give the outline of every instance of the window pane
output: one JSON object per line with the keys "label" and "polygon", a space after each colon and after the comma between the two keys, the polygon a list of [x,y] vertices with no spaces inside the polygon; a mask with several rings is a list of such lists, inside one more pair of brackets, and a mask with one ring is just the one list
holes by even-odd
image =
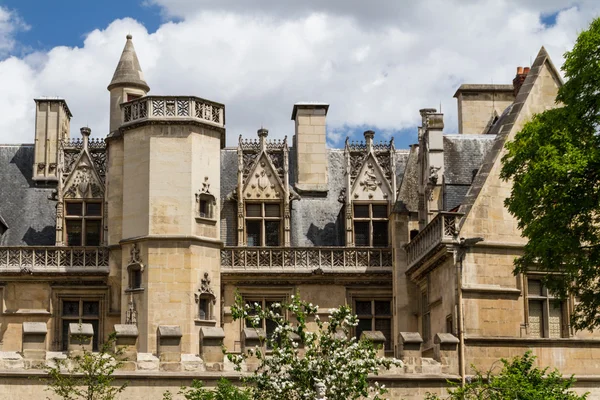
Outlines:
{"label": "window pane", "polygon": [[101,216],[101,203],[86,203],[86,216]]}
{"label": "window pane", "polygon": [[355,246],[369,246],[369,222],[354,222],[354,228]]}
{"label": "window pane", "polygon": [[555,301],[550,303],[549,314],[549,338],[560,338],[562,335],[562,306],[561,302]]}
{"label": "window pane", "polygon": [[82,203],[75,203],[70,202],[66,203],[66,215],[71,216],[71,215],[75,216],[79,216],[83,215],[82,213],[83,207]]}
{"label": "window pane", "polygon": [[249,217],[260,217],[262,216],[261,209],[261,204],[247,204],[246,207],[246,216]]}
{"label": "window pane", "polygon": [[529,335],[532,337],[543,337],[543,327],[542,323],[543,319],[543,301],[529,301]]}
{"label": "window pane", "polygon": [[101,220],[86,220],[85,225],[86,223],[86,237],[85,246],[99,246],[100,244]]}
{"label": "window pane", "polygon": [[209,318],[209,300],[206,298],[200,298],[199,303],[199,319],[202,320],[208,320]]}
{"label": "window pane", "polygon": [[86,316],[99,316],[99,302],[95,301],[84,301],[83,304],[83,315]]}
{"label": "window pane", "polygon": [[528,279],[528,295],[541,296],[542,294],[542,284],[540,280]]}
{"label": "window pane", "polygon": [[247,243],[248,246],[261,246],[261,221],[246,221],[246,225]]}
{"label": "window pane", "polygon": [[373,214],[373,218],[388,218],[388,210],[387,205],[374,205],[372,206]]}
{"label": "window pane", "polygon": [[354,205],[354,218],[369,218],[369,205]]}
{"label": "window pane", "polygon": [[392,337],[391,328],[391,319],[375,319],[375,330],[377,331],[381,331],[385,337],[386,338],[385,345],[385,349],[387,350],[391,350],[391,335]]}
{"label": "window pane", "polygon": [[280,205],[278,204],[265,204],[265,216],[268,217],[280,217]]}
{"label": "window pane", "polygon": [[280,221],[271,221],[267,220],[265,223],[265,234],[266,246],[280,246]]}
{"label": "window pane", "polygon": [[82,246],[82,220],[67,220],[66,224],[67,236],[67,245],[72,246]]}
{"label": "window pane", "polygon": [[209,212],[208,201],[206,200],[200,200],[199,212],[200,216],[201,217],[205,218],[209,218]]}
{"label": "window pane", "polygon": [[63,301],[62,315],[65,316],[73,316],[78,317],[79,315],[79,301]]}
{"label": "window pane", "polygon": [[391,315],[391,302],[389,301],[375,301],[375,315],[383,315],[387,316]]}
{"label": "window pane", "polygon": [[372,320],[370,319],[359,319],[358,324],[356,327],[356,339],[360,339],[361,336],[363,331],[371,331],[372,329]]}
{"label": "window pane", "polygon": [[373,221],[373,247],[388,247],[388,221]]}
{"label": "window pane", "polygon": [[356,306],[355,313],[360,316],[363,315],[372,315],[371,305],[371,301],[356,301]]}

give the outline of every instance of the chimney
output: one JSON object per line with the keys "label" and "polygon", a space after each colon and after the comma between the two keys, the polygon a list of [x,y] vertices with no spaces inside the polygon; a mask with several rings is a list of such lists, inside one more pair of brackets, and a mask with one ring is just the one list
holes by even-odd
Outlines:
{"label": "chimney", "polygon": [[57,171],[59,141],[70,139],[70,120],[72,115],[64,99],[56,98],[39,98],[34,100],[36,104],[35,131],[35,147],[33,171],[33,181],[49,182],[58,180]]}
{"label": "chimney", "polygon": [[520,89],[523,84],[530,69],[529,67],[524,67],[518,66],[517,69],[516,75],[513,81],[514,96],[516,97],[517,96]]}
{"label": "chimney", "polygon": [[328,187],[328,163],[326,145],[326,117],[329,105],[324,103],[314,103],[297,103],[294,105],[291,119],[295,121],[294,149],[296,154],[296,178],[295,187],[297,191],[303,194],[308,195],[322,196],[326,195]]}

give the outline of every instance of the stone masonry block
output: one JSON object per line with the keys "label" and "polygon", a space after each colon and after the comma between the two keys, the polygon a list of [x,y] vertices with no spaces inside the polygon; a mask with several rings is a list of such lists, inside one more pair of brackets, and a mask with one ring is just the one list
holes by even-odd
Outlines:
{"label": "stone masonry block", "polygon": [[[137,351],[138,329],[136,325],[124,324],[115,324],[114,326],[116,337],[115,346],[115,350],[120,350],[121,354],[117,357],[122,361],[131,361],[137,359]],[[123,365],[127,368],[130,368],[130,366]]]}
{"label": "stone masonry block", "polygon": [[22,325],[22,351],[25,358],[29,360],[33,359],[38,360],[44,360],[46,355],[46,346],[47,324],[43,322],[24,322]]}
{"label": "stone masonry block", "polygon": [[182,334],[180,326],[176,325],[162,325],[157,328],[158,350],[159,356],[161,363],[166,362],[175,362],[179,363],[181,360],[181,344]]}
{"label": "stone masonry block", "polygon": [[75,352],[84,350],[91,351],[93,350],[93,339],[94,333],[92,324],[86,324],[70,323],[68,331],[69,336],[69,340],[68,347],[69,352]]}
{"label": "stone masonry block", "polygon": [[406,372],[421,372],[420,368],[421,364],[421,346],[423,341],[421,335],[417,332],[400,332],[399,337],[399,351],[400,359],[403,361]]}
{"label": "stone masonry block", "polygon": [[381,331],[363,331],[361,338],[372,342],[374,346],[377,350],[377,357],[385,357],[385,343],[386,339],[384,335]]}
{"label": "stone masonry block", "polygon": [[222,350],[223,342],[225,335],[223,328],[219,327],[201,327],[200,332],[200,355],[205,363],[223,362],[224,358],[224,355]]}

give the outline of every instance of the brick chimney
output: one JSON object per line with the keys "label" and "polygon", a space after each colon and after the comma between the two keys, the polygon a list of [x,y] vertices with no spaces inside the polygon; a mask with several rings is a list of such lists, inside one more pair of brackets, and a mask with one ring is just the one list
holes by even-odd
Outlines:
{"label": "brick chimney", "polygon": [[517,96],[520,89],[523,84],[530,69],[529,67],[524,67],[524,68],[519,66],[517,69],[516,75],[514,79],[513,80],[514,96],[516,97]]}

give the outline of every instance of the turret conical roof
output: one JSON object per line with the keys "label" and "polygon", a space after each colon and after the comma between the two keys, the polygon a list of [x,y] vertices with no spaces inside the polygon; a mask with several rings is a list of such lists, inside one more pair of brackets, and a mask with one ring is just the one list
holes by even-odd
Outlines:
{"label": "turret conical roof", "polygon": [[133,45],[132,39],[132,35],[129,34],[120,59],[111,81],[108,86],[108,90],[118,86],[123,86],[136,87],[148,92],[150,89],[144,79],[142,70]]}

